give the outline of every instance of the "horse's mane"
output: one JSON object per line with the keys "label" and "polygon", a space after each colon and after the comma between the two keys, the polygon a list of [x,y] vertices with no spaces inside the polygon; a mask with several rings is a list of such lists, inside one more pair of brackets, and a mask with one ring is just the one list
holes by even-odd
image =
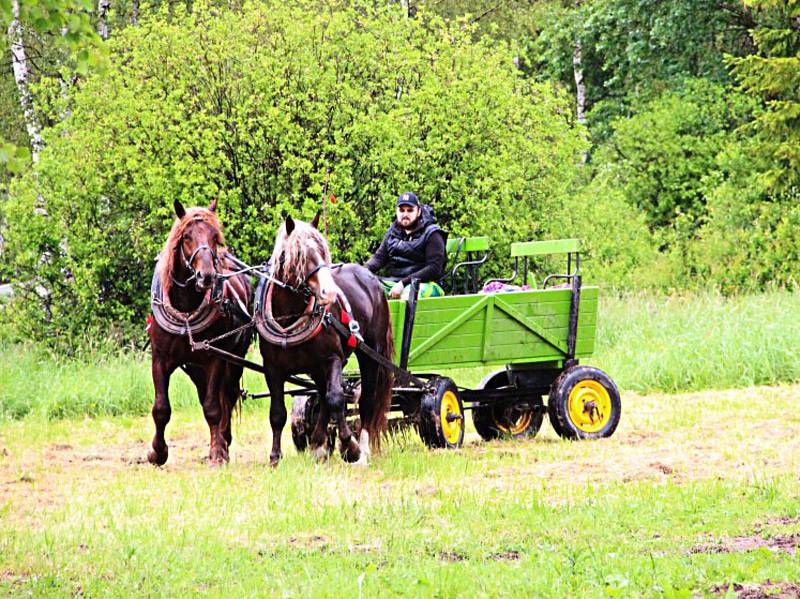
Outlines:
{"label": "horse's mane", "polygon": [[174,221],[169,235],[159,258],[158,268],[160,275],[163,292],[166,296],[172,287],[172,277],[179,245],[186,230],[196,221],[206,222],[218,233],[217,250],[219,259],[223,267],[228,268],[223,249],[225,244],[220,223],[216,214],[207,208],[194,207],[186,209],[184,217]]}
{"label": "horse's mane", "polygon": [[310,224],[294,219],[295,227],[291,234],[287,238],[285,222],[277,232],[275,247],[271,259],[273,265],[277,265],[278,273],[287,284],[299,283],[303,277],[314,265],[309,266],[307,261],[309,249],[316,250],[326,264],[331,264],[331,256],[328,244],[323,235]]}

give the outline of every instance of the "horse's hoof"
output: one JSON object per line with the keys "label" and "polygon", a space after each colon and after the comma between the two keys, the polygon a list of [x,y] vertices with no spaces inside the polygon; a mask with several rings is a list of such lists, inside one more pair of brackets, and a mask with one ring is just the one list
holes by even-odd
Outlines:
{"label": "horse's hoof", "polygon": [[352,463],[358,462],[361,458],[362,453],[359,446],[354,437],[350,437],[345,447],[344,441],[340,441],[342,447],[340,451],[342,457],[345,462]]}
{"label": "horse's hoof", "polygon": [[147,459],[150,464],[158,466],[163,466],[167,462],[168,456],[168,449],[165,447],[163,451],[159,452],[154,449],[152,449],[148,452]]}
{"label": "horse's hoof", "polygon": [[273,468],[277,468],[282,457],[283,456],[279,453],[280,454],[270,454],[270,466]]}
{"label": "horse's hoof", "polygon": [[326,447],[322,445],[311,449],[311,454],[316,462],[321,463],[327,461],[329,454]]}
{"label": "horse's hoof", "polygon": [[227,452],[222,450],[212,450],[209,455],[209,464],[211,468],[216,468],[227,465],[229,461],[229,456]]}
{"label": "horse's hoof", "polygon": [[360,435],[359,442],[359,446],[361,454],[358,460],[352,464],[355,466],[368,466],[370,454],[369,443],[369,436],[366,430],[362,430]]}

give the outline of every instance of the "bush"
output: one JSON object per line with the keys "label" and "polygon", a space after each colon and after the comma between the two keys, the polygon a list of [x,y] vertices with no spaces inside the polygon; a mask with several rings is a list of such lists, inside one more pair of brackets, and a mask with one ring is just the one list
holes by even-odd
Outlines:
{"label": "bush", "polygon": [[[329,236],[336,261],[364,261],[380,240],[392,217],[395,194],[409,188],[433,206],[444,227],[454,233],[489,234],[502,259],[511,241],[541,237],[570,190],[584,142],[572,127],[568,101],[546,86],[521,79],[503,45],[473,41],[469,31],[423,15],[405,20],[395,12],[360,5],[318,13],[313,2],[287,4],[275,1],[219,13],[197,3],[190,12],[159,13],[111,40],[111,68],[84,81],[75,92],[71,117],[61,126],[46,132],[47,146],[35,170],[14,187],[8,206],[8,242],[18,278],[31,284],[20,292],[15,318],[31,336],[74,344],[83,334],[116,335],[120,341],[136,336],[148,307],[148,289],[153,261],[171,223],[173,198],[194,206],[220,196],[220,212],[231,248],[249,263],[264,260],[271,251],[273,235],[284,208],[308,219],[317,210],[329,168],[330,188],[339,201],[329,205]],[[50,290],[51,318],[45,318],[34,290],[37,281]],[[34,210],[44,202],[48,217]]]}

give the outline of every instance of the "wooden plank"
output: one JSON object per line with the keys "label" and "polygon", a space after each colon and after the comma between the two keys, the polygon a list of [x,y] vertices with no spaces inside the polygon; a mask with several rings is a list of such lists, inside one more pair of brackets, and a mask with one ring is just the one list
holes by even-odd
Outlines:
{"label": "wooden plank", "polygon": [[461,243],[459,258],[459,260],[464,253],[469,252],[488,251],[489,247],[489,238],[485,236],[478,236],[476,237],[457,237],[449,238],[446,243],[446,253],[450,255],[455,253]]}
{"label": "wooden plank", "polygon": [[[528,317],[536,318],[569,313],[570,301],[548,302],[539,303],[509,302],[521,313]],[[462,313],[465,308],[460,307],[450,309],[418,311],[415,323],[425,324],[445,324]],[[581,314],[597,314],[597,303],[589,299],[580,303]],[[506,302],[510,294],[494,295]]]}
{"label": "wooden plank", "polygon": [[[538,351],[535,346],[540,346],[552,349],[552,344],[543,340],[537,335],[517,325],[516,331],[498,333],[496,330],[491,330],[486,348],[484,348],[484,332],[464,334],[460,330],[449,335],[448,340],[448,347],[439,349],[448,349],[454,346],[465,348],[476,348],[493,357],[498,357],[498,353],[509,347],[530,349],[533,355]],[[594,339],[595,327],[578,328],[578,345]],[[560,338],[566,339],[568,330],[564,329],[560,332]],[[414,343],[412,349],[422,344]]]}
{"label": "wooden plank", "polygon": [[541,337],[555,347],[563,352],[567,352],[566,344],[557,339],[550,333],[544,331],[532,324],[528,318],[521,314],[511,305],[498,297],[495,297],[495,307],[501,310],[537,335]]}
{"label": "wooden plank", "polygon": [[482,343],[481,354],[482,360],[486,358],[489,351],[489,344],[491,336],[491,328],[493,323],[494,311],[494,298],[490,298],[492,299],[486,303],[486,310],[484,318],[484,325],[482,333]]}
{"label": "wooden plank", "polygon": [[581,243],[579,239],[565,239],[561,240],[536,241],[512,243],[511,248],[511,257],[520,257],[542,255],[561,253],[570,253],[579,252]]}
{"label": "wooden plank", "polygon": [[490,296],[487,295],[482,297],[479,301],[475,303],[458,317],[454,319],[435,334],[411,352],[409,360],[410,362],[418,357],[445,338],[462,324],[470,319],[471,316],[483,310],[488,301]]}

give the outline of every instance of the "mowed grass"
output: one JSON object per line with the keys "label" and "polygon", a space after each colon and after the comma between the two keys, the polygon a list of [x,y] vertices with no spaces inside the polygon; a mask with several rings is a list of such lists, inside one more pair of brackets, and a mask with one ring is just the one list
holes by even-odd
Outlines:
{"label": "mowed grass", "polygon": [[[715,294],[664,296],[641,295],[618,298],[601,296],[595,356],[585,361],[607,371],[622,390],[671,392],[705,389],[720,389],[800,381],[800,361],[796,359],[800,346],[800,294],[782,291],[729,299]],[[150,410],[153,395],[148,354],[144,352],[113,355],[86,355],[79,361],[57,359],[30,346],[0,343],[0,418],[22,418],[29,414],[53,419],[89,415],[145,414]],[[177,407],[197,404],[196,395],[187,377],[179,372],[172,378],[171,395],[173,405]],[[452,371],[447,373],[461,386],[474,387],[491,368]],[[252,391],[264,391],[265,385],[260,375],[247,373],[244,386]],[[252,350],[251,359],[261,362],[257,350]]]}
{"label": "mowed grass", "polygon": [[205,462],[208,432],[198,407],[177,409],[169,428],[170,460],[162,469],[142,463],[152,431],[150,418],[129,416],[55,421],[32,418],[0,424],[0,594],[40,596],[257,596],[324,597],[335,596],[515,597],[702,596],[734,583],[757,585],[800,579],[800,563],[793,551],[800,540],[800,411],[800,385],[679,395],[624,393],[621,426],[611,439],[592,442],[558,441],[547,423],[533,441],[483,443],[471,433],[464,448],[456,451],[429,451],[411,434],[390,439],[366,470],[345,465],[337,457],[321,465],[294,451],[284,436],[285,459],[276,471],[267,466],[270,436],[265,410],[246,406],[236,426],[231,465],[212,471]]}

